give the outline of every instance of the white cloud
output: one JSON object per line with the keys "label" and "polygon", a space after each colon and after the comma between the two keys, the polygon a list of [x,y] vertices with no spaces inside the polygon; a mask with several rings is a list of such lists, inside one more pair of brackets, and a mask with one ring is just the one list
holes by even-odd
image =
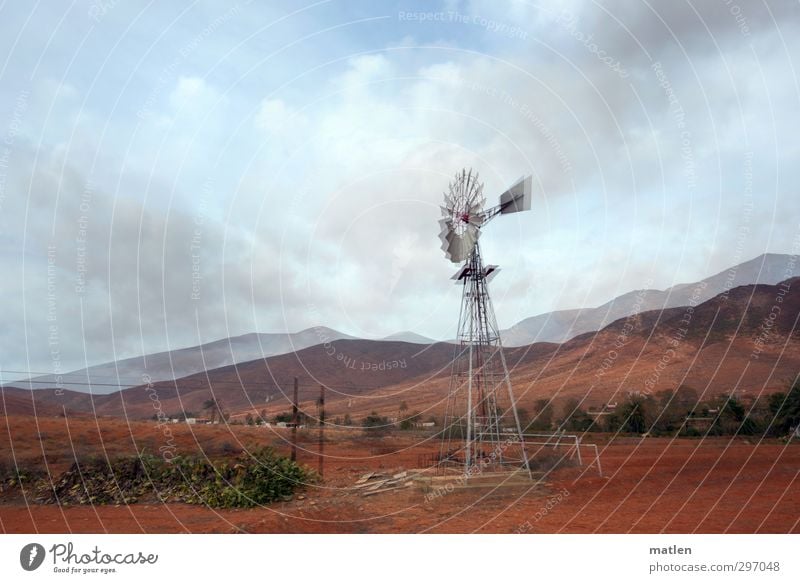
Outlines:
{"label": "white cloud", "polygon": [[308,131],[306,116],[289,106],[281,99],[263,99],[254,118],[255,127],[264,132],[266,136],[274,140],[282,140],[284,147],[295,146],[307,136],[303,135]]}
{"label": "white cloud", "polygon": [[170,95],[170,103],[174,109],[179,109],[189,104],[194,101],[208,97],[209,89],[206,83],[202,78],[196,77],[182,77],[179,78],[176,86]]}
{"label": "white cloud", "polygon": [[263,101],[257,114],[255,120],[256,127],[260,129],[272,132],[277,132],[286,122],[290,114],[289,110],[281,99],[268,99]]}
{"label": "white cloud", "polygon": [[[694,14],[677,5],[659,6],[670,29],[646,8],[604,4],[630,30],[630,35],[593,4],[577,5],[581,29],[631,71],[623,80],[568,31],[518,2],[512,15],[487,2],[452,4],[455,9],[518,25],[531,33],[527,39],[509,38],[476,25],[407,23],[359,37],[351,30],[288,49],[256,67],[270,48],[287,40],[259,37],[219,62],[209,60],[217,46],[233,47],[245,34],[245,22],[226,22],[200,50],[208,64],[186,58],[165,74],[162,61],[144,75],[164,85],[130,88],[119,99],[135,111],[146,102],[154,114],[139,121],[112,96],[95,93],[81,111],[86,84],[72,78],[48,119],[52,91],[34,92],[24,121],[32,136],[47,135],[40,152],[16,143],[2,213],[6,281],[5,298],[17,307],[22,290],[19,262],[27,260],[25,286],[31,305],[39,306],[46,263],[43,247],[54,227],[71,278],[77,206],[88,177],[98,181],[92,209],[91,293],[90,361],[107,360],[110,335],[134,352],[142,334],[148,347],[194,343],[194,309],[199,310],[203,335],[297,329],[318,323],[376,337],[407,328],[430,336],[449,337],[459,290],[448,279],[453,269],[438,250],[438,203],[451,175],[462,166],[475,166],[483,175],[489,200],[524,172],[535,175],[534,212],[496,219],[482,239],[487,260],[503,266],[492,287],[502,326],[543,310],[599,304],[654,277],[657,286],[696,279],[728,266],[743,208],[745,148],[753,151],[753,192],[758,204],[741,260],[765,251],[785,251],[796,228],[789,213],[772,213],[794,202],[797,94],[790,72],[798,41],[783,8],[774,9],[789,48],[784,48],[762,9],[747,5],[752,45],[744,43],[735,18],[724,10],[702,12],[714,39]],[[681,128],[638,40],[662,64],[685,114],[696,184],[687,186]],[[201,208],[206,216],[202,236],[203,300],[186,302],[193,262],[189,247]],[[17,310],[12,309],[3,346],[11,361],[21,359]],[[61,331],[73,341],[81,339],[73,302],[64,301]],[[397,40],[413,35],[419,45],[402,49]],[[45,324],[29,309],[31,332]],[[386,52],[346,57],[354,53],[387,48]],[[95,152],[102,155],[91,173]]]}

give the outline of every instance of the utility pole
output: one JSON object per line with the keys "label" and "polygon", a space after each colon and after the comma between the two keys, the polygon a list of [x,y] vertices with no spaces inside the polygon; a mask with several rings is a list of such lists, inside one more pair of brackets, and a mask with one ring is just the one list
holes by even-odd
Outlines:
{"label": "utility pole", "polygon": [[324,385],[320,385],[319,410],[319,427],[318,450],[319,454],[318,469],[320,476],[323,476],[324,464],[324,436],[325,414],[325,389]]}
{"label": "utility pole", "polygon": [[294,383],[292,407],[292,418],[291,449],[291,461],[296,461],[297,457],[297,426],[299,421],[298,416],[298,378],[294,376]]}

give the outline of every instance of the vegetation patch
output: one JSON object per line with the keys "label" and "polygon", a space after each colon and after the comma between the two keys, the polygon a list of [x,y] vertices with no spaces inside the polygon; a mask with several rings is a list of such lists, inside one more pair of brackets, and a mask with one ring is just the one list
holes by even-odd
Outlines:
{"label": "vegetation patch", "polygon": [[243,454],[230,461],[215,463],[201,457],[178,457],[168,461],[161,457],[145,454],[108,460],[97,457],[78,462],[51,483],[49,479],[26,480],[17,484],[33,494],[37,502],[64,504],[130,504],[145,500],[197,504],[218,508],[249,507],[272,503],[292,495],[294,491],[318,479],[316,474],[284,457],[276,455],[270,447]]}
{"label": "vegetation patch", "polygon": [[[659,436],[703,437],[710,436],[751,436],[790,439],[794,436],[800,436],[800,376],[792,383],[787,384],[786,391],[744,399],[732,393],[719,395],[707,400],[701,400],[695,390],[682,385],[675,390],[665,390],[654,394],[630,393],[611,409],[585,411],[577,399],[571,399],[564,405],[562,418],[556,421],[553,428],[575,432],[604,432]],[[544,415],[537,411],[537,417],[527,425],[530,430]],[[520,416],[527,416],[527,412],[520,410]],[[551,418],[545,415],[549,427]]]}

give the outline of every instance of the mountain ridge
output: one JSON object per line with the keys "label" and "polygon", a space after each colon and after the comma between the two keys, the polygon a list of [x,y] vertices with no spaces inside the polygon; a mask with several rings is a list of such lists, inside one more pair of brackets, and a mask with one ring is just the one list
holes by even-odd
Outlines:
{"label": "mountain ridge", "polygon": [[[597,331],[617,320],[639,312],[677,307],[701,302],[739,286],[734,284],[745,280],[744,285],[757,284],[761,280],[769,284],[778,283],[786,273],[800,276],[800,267],[791,255],[766,253],[696,282],[677,284],[665,290],[647,289],[629,291],[597,307],[559,310],[524,319],[510,328],[500,331],[506,347],[519,347],[543,342],[562,343],[586,333]],[[324,326],[316,326],[292,333],[249,333],[173,350],[137,356],[100,364],[61,375],[67,382],[60,385],[66,388],[97,394],[108,394],[119,388],[127,388],[139,385],[147,378],[155,382],[185,377],[203,371],[302,350],[311,346],[355,337]],[[3,386],[25,387],[39,390],[58,385],[56,375],[50,374],[17,381],[7,382]],[[409,331],[401,331],[375,341],[403,341],[423,346],[437,341]]]}
{"label": "mountain ridge", "polygon": [[529,317],[500,333],[506,346],[520,346],[542,341],[561,343],[581,334],[602,329],[606,325],[620,318],[639,312],[685,306],[695,303],[699,303],[743,285],[763,284],[774,285],[780,282],[800,275],[800,264],[792,255],[769,253],[764,253],[750,260],[733,266],[696,282],[677,284],[664,290],[652,289],[631,290],[597,307],[560,310]]}
{"label": "mountain ridge", "polygon": [[[735,392],[757,396],[780,389],[800,371],[800,277],[776,285],[760,284],[736,287],[695,306],[646,311],[619,319],[598,331],[585,333],[560,344],[544,343],[505,349],[518,403],[529,409],[537,399],[579,398],[589,404],[602,404],[632,391],[653,393],[683,385],[692,386],[702,397]],[[304,411],[314,413],[320,385],[328,386],[326,403],[331,415],[364,415],[373,410],[393,416],[401,402],[407,402],[409,410],[438,415],[446,400],[454,345],[443,343],[429,345],[344,338],[291,353],[218,368],[171,381],[155,382],[101,396],[68,391],[60,395],[53,390],[2,389],[20,407],[28,400],[43,411],[66,409],[70,413],[140,418],[154,415],[154,401],[164,414],[201,413],[209,399],[218,399],[227,411],[239,416],[263,413],[268,416],[288,410],[293,377],[300,377],[300,402]]]}

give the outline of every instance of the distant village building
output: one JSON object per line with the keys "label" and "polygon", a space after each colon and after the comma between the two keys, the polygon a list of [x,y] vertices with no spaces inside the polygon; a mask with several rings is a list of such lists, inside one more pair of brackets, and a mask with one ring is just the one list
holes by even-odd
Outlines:
{"label": "distant village building", "polygon": [[306,425],[293,423],[294,422],[284,422],[280,421],[282,422],[278,422],[274,425],[278,428],[290,428],[297,427],[298,429],[302,429],[306,428]]}
{"label": "distant village building", "polygon": [[[704,416],[696,416],[690,415],[686,417],[685,424],[687,428],[692,428],[700,432],[708,431],[712,426],[717,417],[708,415]],[[709,410],[709,414],[716,413],[718,410]]]}
{"label": "distant village building", "polygon": [[589,407],[587,414],[591,417],[596,419],[605,416],[609,415],[615,412],[617,406],[617,402],[604,404],[600,409],[596,409],[593,407]]}

